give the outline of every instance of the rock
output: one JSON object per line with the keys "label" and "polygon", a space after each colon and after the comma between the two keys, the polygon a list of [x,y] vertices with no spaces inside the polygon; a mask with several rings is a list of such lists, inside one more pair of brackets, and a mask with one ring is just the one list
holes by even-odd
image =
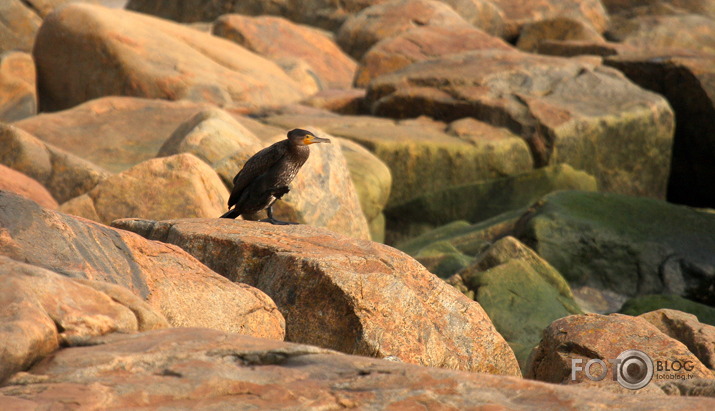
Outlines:
{"label": "rock", "polygon": [[0,122],[13,122],[36,114],[37,108],[35,89],[35,70],[34,63],[31,56],[27,53],[19,52],[6,52],[0,54]]}
{"label": "rock", "polygon": [[486,407],[537,409],[606,409],[616,404],[627,409],[658,409],[667,401],[668,407],[701,411],[713,409],[714,399],[643,395],[635,396],[596,391],[576,386],[562,386],[517,378],[430,368],[370,358],[343,355],[309,346],[262,340],[201,329],[166,329],[131,335],[113,335],[93,339],[95,345],[62,350],[25,372],[17,374],[0,389],[0,406],[7,410],[10,405],[31,409],[58,408],[70,403],[81,409],[116,408],[201,408],[234,409],[238,408],[275,409],[336,409],[348,407],[364,409],[428,407],[435,408],[474,409]]}
{"label": "rock", "polygon": [[398,206],[389,208],[385,211],[388,222],[388,230],[399,236],[409,236],[415,233],[440,226],[456,220],[464,220],[474,223],[480,222],[508,211],[521,209],[527,207],[548,193],[560,190],[574,190],[597,191],[597,184],[593,177],[584,172],[576,170],[566,164],[559,164],[512,176],[495,179],[484,182],[452,186],[439,191],[422,195]]}
{"label": "rock", "polygon": [[220,109],[210,108],[196,114],[178,127],[164,143],[159,150],[157,156],[169,156],[181,153],[191,153],[211,166],[228,155],[237,151],[256,152],[263,148],[260,140],[249,130],[228,113]]}
{"label": "rock", "polygon": [[394,72],[403,68],[417,61],[422,61],[441,56],[472,50],[490,49],[513,50],[511,46],[500,39],[493,37],[481,30],[468,25],[444,26],[419,26],[383,39],[370,48],[363,56],[355,76],[355,86],[360,87],[366,87],[371,80],[383,74]]}
{"label": "rock", "polygon": [[647,295],[631,298],[620,308],[619,312],[628,315],[635,316],[662,309],[669,309],[682,311],[697,316],[698,320],[703,323],[715,326],[715,308],[707,305],[698,303],[676,295],[668,294],[656,294],[654,295]]}
{"label": "rock", "polygon": [[54,113],[45,113],[15,123],[16,126],[34,135],[43,141],[57,146],[115,173],[123,171],[143,161],[154,158],[164,143],[181,124],[200,112],[209,109],[210,105],[181,101],[175,102],[126,97],[113,96],[93,100],[70,109]]}
{"label": "rock", "polygon": [[[0,316],[1,327],[0,332],[0,382],[14,373],[28,368],[37,361],[57,350],[60,346],[77,345],[91,337],[118,331],[123,332],[141,331],[167,327],[167,322],[161,315],[137,297],[133,296],[132,308],[91,287],[48,270],[0,256],[0,276],[3,286],[0,290],[0,301],[4,308]],[[141,315],[154,321],[140,324],[137,318]]]}
{"label": "rock", "polygon": [[605,42],[605,39],[591,26],[580,20],[563,17],[557,17],[555,18],[541,20],[526,24],[522,27],[517,44],[518,48],[524,51],[531,52],[538,52],[541,42],[547,40],[563,40],[580,41],[596,43]]}
{"label": "rock", "polygon": [[404,362],[498,374],[518,375],[519,369],[511,350],[494,328],[481,307],[426,271],[419,263],[392,248],[373,242],[348,238],[325,230],[308,226],[274,226],[257,222],[201,219],[164,221],[130,220],[115,221],[114,226],[133,231],[150,238],[178,245],[230,280],[253,285],[267,293],[276,303],[286,319],[286,340],[316,345],[348,353],[382,358],[394,356]]}
{"label": "rock", "polygon": [[469,26],[469,24],[447,4],[431,0],[391,0],[370,6],[349,17],[341,27],[337,34],[336,39],[341,48],[358,61],[378,41],[391,37],[415,27],[428,25],[453,27],[454,26]]}
{"label": "rock", "polygon": [[715,208],[715,192],[709,188],[715,179],[715,164],[711,161],[715,156],[715,123],[711,120],[715,114],[715,100],[713,96],[715,92],[715,57],[706,55],[681,57],[650,53],[645,54],[606,58],[605,63],[618,69],[640,86],[665,96],[675,112],[676,122],[675,135],[673,143],[671,169],[667,193],[668,201],[692,206]]}
{"label": "rock", "polygon": [[[269,297],[254,288],[244,284],[234,284],[217,274],[177,247],[157,242],[148,241],[135,234],[101,225],[87,220],[40,208],[36,203],[6,192],[0,192],[0,255],[57,272],[66,276],[106,282],[127,288],[164,316],[172,327],[205,327],[255,336],[282,340],[285,332],[284,320]],[[122,301],[112,293],[112,299]]]}
{"label": "rock", "polygon": [[[569,191],[551,193],[535,204],[519,223],[516,237],[533,249],[553,266],[574,286],[588,285],[597,289],[608,290],[627,297],[657,293],[670,293],[689,297],[701,302],[712,304],[712,286],[715,276],[715,238],[711,235],[715,227],[715,216],[688,208],[656,200],[604,193]],[[610,310],[618,310],[620,304]]]}
{"label": "rock", "polygon": [[365,96],[365,89],[334,89],[320,91],[309,97],[301,101],[300,103],[308,106],[331,111],[336,113],[352,115],[361,114],[363,111],[362,103]]}
{"label": "rock", "polygon": [[63,204],[60,209],[63,212],[80,216],[109,225],[113,220],[130,217],[149,218],[218,217],[223,213],[229,194],[222,182],[211,167],[192,154],[185,153],[146,161],[123,172],[108,178],[86,193]]}
{"label": "rock", "polygon": [[16,127],[0,123],[0,163],[1,163],[36,180],[45,187],[56,200],[61,203],[85,193],[110,176],[109,172],[91,162],[84,160],[50,144],[46,144],[28,133]]}
{"label": "rock", "polygon": [[366,149],[360,145],[350,140],[343,139],[339,139],[342,151],[349,169],[351,178],[353,182],[359,198],[361,208],[367,220],[372,221],[380,215],[384,208],[389,197],[392,184],[392,176],[389,169],[386,164],[381,161]]}
{"label": "rock", "polygon": [[0,190],[6,190],[20,195],[36,202],[45,208],[57,209],[59,205],[49,192],[39,183],[34,179],[12,169],[0,164]]}
{"label": "rock", "polygon": [[475,259],[473,263],[455,275],[473,294],[473,299],[481,304],[499,332],[507,341],[513,349],[522,369],[526,370],[527,360],[532,350],[539,342],[542,330],[555,320],[573,314],[581,314],[582,310],[578,306],[568,285],[561,275],[549,264],[513,237],[506,237],[497,241]]}
{"label": "rock", "polygon": [[633,54],[638,51],[629,46],[618,43],[603,41],[596,42],[592,41],[566,40],[554,40],[546,39],[540,41],[537,45],[536,53],[539,54],[564,57],[571,57],[588,55],[593,56],[608,56],[628,54]]}
{"label": "rock", "polygon": [[237,14],[230,14],[222,16],[214,22],[212,33],[217,36],[226,38],[244,47],[281,65],[282,61],[299,61],[307,64],[313,81],[317,82],[318,90],[347,88],[351,86],[357,65],[351,58],[342,51],[328,35],[313,28],[292,23],[284,18],[268,16],[250,17]]}
{"label": "rock", "polygon": [[425,115],[448,121],[468,117],[487,122],[493,126],[505,127],[522,137],[529,145],[537,167],[549,164],[567,163],[596,177],[600,190],[664,199],[674,130],[673,113],[666,100],[633,84],[617,71],[592,63],[593,59],[568,59],[494,50],[483,50],[452,55],[413,64],[398,72],[384,75],[372,81],[367,91],[366,100],[375,115],[401,118]]}
{"label": "rock", "polygon": [[[119,95],[176,100],[185,99],[222,105],[232,105],[252,107],[297,101],[303,97],[298,85],[275,64],[233,43],[187,27],[138,13],[83,4],[74,4],[59,9],[47,17],[38,33],[33,53],[37,67],[39,107],[41,111],[54,111],[66,109],[95,98],[111,95]],[[86,84],[86,78],[92,78],[91,87]]]}
{"label": "rock", "polygon": [[643,318],[655,326],[663,333],[685,344],[691,352],[695,354],[702,363],[711,370],[715,369],[715,326],[703,324],[694,315],[675,310],[665,309],[661,309],[640,315]]}
{"label": "rock", "polygon": [[[663,333],[643,318],[614,314],[606,316],[597,314],[586,314],[569,316],[555,321],[544,331],[542,340],[530,358],[525,377],[542,381],[563,384],[577,384],[590,381],[585,372],[572,369],[572,359],[582,359],[580,366],[584,368],[590,359],[599,359],[606,364],[605,379],[591,383],[599,388],[619,385],[614,378],[614,371],[618,377],[627,377],[626,372],[632,371],[634,383],[644,381],[645,376],[641,377],[641,370],[645,371],[646,360],[633,360],[627,370],[614,370],[614,366],[607,360],[614,360],[627,350],[636,349],[646,354],[653,363],[653,378],[650,385],[660,385],[675,379],[702,378],[713,378],[712,374],[685,345]],[[601,376],[604,370],[595,363],[590,371],[593,376]],[[625,362],[630,354],[625,354],[621,359]],[[671,366],[679,361],[680,366]],[[632,366],[640,369],[631,371]]]}
{"label": "rock", "polygon": [[447,4],[451,7],[470,24],[496,37],[502,37],[504,34],[504,17],[503,13],[492,1],[486,0],[438,0]]}
{"label": "rock", "polygon": [[613,19],[607,34],[612,41],[620,42],[640,50],[670,48],[681,48],[690,49],[709,54],[715,53],[715,19],[695,14],[685,14],[681,15],[651,15]]}
{"label": "rock", "polygon": [[608,15],[600,0],[545,0],[531,1],[526,4],[519,0],[492,0],[492,3],[503,11],[505,28],[504,36],[508,39],[517,37],[523,25],[541,20],[558,17],[566,17],[580,20],[592,26],[597,32],[602,33],[606,30],[608,23]]}
{"label": "rock", "polygon": [[610,0],[602,0],[603,5],[607,8],[610,13],[620,15],[666,14],[687,13],[701,14],[715,19],[715,0]]}
{"label": "rock", "polygon": [[486,139],[458,138],[446,133],[444,124],[432,123],[427,119],[397,123],[391,120],[364,116],[318,116],[278,115],[264,118],[267,123],[284,127],[301,122],[314,125],[332,135],[349,139],[364,146],[388,166],[392,175],[393,182],[387,207],[399,205],[417,196],[436,191],[449,186],[488,180],[492,178],[521,173],[531,169],[533,165],[526,144],[519,138],[507,132],[503,138]]}
{"label": "rock", "polygon": [[4,23],[0,27],[0,53],[11,50],[15,50],[27,52],[31,51],[33,46],[35,35],[42,22],[41,17],[31,10],[25,2],[21,0],[9,0],[3,1],[0,5],[0,17]]}
{"label": "rock", "polygon": [[687,396],[710,397],[715,397],[715,380],[711,379],[699,378],[701,379],[692,379],[681,381],[677,381],[668,382],[662,385],[661,389],[669,395],[674,396]]}

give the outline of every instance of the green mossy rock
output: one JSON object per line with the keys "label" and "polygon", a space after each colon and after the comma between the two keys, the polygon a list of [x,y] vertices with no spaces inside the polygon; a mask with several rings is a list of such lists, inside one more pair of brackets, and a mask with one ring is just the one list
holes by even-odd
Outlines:
{"label": "green mossy rock", "polygon": [[[565,191],[550,194],[534,205],[517,225],[516,237],[529,246],[552,265],[574,286],[587,286],[629,297],[651,294],[676,294],[709,304],[715,303],[712,287],[715,283],[715,215],[653,199],[633,197],[618,194],[594,192]],[[610,309],[616,311],[621,305]]]}
{"label": "green mossy rock", "polygon": [[467,289],[473,292],[472,296],[485,310],[497,329],[507,341],[514,351],[522,369],[526,369],[526,363],[531,350],[540,342],[542,330],[555,320],[569,315],[583,313],[575,301],[568,285],[559,272],[524,245],[512,237],[505,237],[495,243],[477,258],[475,262],[454,277],[460,277]]}
{"label": "green mossy rock", "polygon": [[715,326],[715,308],[686,299],[676,295],[667,295],[658,294],[654,295],[649,295],[633,298],[627,301],[619,311],[621,313],[634,316],[664,308],[677,310],[697,316],[700,322]]}

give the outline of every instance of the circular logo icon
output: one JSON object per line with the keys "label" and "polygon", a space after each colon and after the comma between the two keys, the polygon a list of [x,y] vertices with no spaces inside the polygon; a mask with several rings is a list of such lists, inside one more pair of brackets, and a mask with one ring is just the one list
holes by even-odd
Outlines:
{"label": "circular logo icon", "polygon": [[635,390],[645,387],[652,379],[654,372],[654,367],[652,359],[645,353],[639,350],[631,349],[622,352],[617,358],[619,360],[616,372],[617,380],[619,384],[628,389]]}

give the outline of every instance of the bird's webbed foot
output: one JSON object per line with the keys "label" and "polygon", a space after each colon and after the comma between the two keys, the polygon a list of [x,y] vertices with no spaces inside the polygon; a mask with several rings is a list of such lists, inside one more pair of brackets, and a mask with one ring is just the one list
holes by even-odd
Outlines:
{"label": "bird's webbed foot", "polygon": [[[272,205],[267,208],[267,212],[268,218],[259,221],[263,222],[267,222],[270,223],[274,225],[297,225],[298,223],[293,222],[289,222],[275,219],[273,216],[272,207]],[[287,186],[283,186],[286,187],[287,189]]]}

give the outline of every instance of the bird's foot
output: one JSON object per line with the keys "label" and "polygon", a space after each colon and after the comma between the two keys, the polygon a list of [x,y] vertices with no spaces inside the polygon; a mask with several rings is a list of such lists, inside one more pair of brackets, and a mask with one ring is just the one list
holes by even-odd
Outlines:
{"label": "bird's foot", "polygon": [[268,218],[260,220],[260,222],[266,222],[270,223],[274,225],[298,225],[299,223],[294,222],[290,222],[274,219],[276,218]]}

